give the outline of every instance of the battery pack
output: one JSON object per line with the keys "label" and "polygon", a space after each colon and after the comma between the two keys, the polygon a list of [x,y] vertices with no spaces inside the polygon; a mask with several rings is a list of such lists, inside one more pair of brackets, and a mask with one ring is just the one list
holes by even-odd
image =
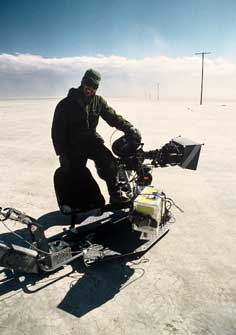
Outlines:
{"label": "battery pack", "polygon": [[144,237],[151,234],[156,236],[158,233],[159,227],[162,223],[165,212],[165,197],[164,193],[160,191],[156,188],[151,186],[146,186],[142,191],[136,198],[134,201],[134,214],[132,218],[132,224],[133,230],[142,232]]}

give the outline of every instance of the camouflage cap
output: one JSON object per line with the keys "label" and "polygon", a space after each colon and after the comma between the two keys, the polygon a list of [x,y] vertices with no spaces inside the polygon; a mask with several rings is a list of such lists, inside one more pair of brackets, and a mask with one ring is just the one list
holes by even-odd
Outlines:
{"label": "camouflage cap", "polygon": [[101,76],[99,72],[93,69],[88,69],[85,73],[82,79],[82,80],[81,84],[83,85],[84,84],[93,87],[95,89],[97,89],[99,85],[101,78]]}

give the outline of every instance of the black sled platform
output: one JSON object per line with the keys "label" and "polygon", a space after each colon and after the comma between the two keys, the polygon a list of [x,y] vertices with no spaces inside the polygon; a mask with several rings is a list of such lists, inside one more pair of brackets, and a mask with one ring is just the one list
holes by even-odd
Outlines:
{"label": "black sled platform", "polygon": [[131,222],[129,218],[130,210],[127,209],[105,212],[99,215],[94,216],[89,213],[88,217],[84,219],[78,227],[68,229],[47,239],[45,236],[43,227],[34,219],[20,212],[13,209],[4,212],[4,216],[19,221],[27,225],[31,236],[31,241],[27,241],[31,247],[27,248],[12,244],[0,243],[0,266],[20,272],[33,273],[52,272],[73,261],[78,258],[82,259],[86,266],[99,262],[113,259],[118,257],[122,257],[141,254],[151,248],[168,231],[169,227],[167,222],[160,227],[159,232],[154,238],[146,239],[142,239],[140,232],[133,231]]}

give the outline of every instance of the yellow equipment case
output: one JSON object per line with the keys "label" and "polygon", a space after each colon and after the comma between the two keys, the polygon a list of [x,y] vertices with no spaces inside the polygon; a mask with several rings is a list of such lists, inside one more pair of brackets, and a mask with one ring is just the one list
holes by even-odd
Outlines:
{"label": "yellow equipment case", "polygon": [[154,187],[150,186],[146,186],[136,198],[134,201],[134,213],[135,213],[133,221],[133,230],[139,231],[143,233],[143,238],[150,237],[150,234],[155,236],[159,235],[159,229],[162,224],[166,209],[165,202],[165,194]]}

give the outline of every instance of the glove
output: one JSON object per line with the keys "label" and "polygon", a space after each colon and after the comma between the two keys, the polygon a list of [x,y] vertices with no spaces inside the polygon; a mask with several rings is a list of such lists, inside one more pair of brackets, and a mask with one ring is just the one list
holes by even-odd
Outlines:
{"label": "glove", "polygon": [[140,131],[136,128],[134,127],[132,127],[128,129],[125,133],[125,135],[137,141],[137,142],[141,142],[141,138],[142,139]]}
{"label": "glove", "polygon": [[60,165],[63,171],[68,171],[70,168],[70,161],[67,155],[65,154],[61,154],[59,157],[59,159]]}

